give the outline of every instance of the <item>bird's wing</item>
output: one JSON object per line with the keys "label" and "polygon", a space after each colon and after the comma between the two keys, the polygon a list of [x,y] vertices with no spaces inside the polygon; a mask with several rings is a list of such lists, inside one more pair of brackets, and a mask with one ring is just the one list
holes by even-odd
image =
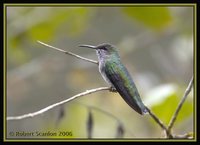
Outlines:
{"label": "bird's wing", "polygon": [[113,85],[116,89],[118,92],[130,107],[132,108],[140,114],[143,114],[144,106],[141,99],[136,87],[130,75],[125,67],[120,62],[120,66],[118,63],[110,61],[109,61],[105,63],[105,72],[108,78]]}

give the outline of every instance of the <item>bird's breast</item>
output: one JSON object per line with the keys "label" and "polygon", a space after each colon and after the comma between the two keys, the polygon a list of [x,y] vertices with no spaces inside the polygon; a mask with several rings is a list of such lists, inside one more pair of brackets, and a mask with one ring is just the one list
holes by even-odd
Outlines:
{"label": "bird's breast", "polygon": [[99,71],[104,80],[110,85],[113,86],[113,84],[112,84],[107,76],[107,74],[105,72],[105,61],[101,61],[100,63],[99,61]]}

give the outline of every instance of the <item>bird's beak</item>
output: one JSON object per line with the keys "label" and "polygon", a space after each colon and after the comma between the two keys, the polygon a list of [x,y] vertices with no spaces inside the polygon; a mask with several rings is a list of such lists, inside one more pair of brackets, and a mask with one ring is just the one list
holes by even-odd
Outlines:
{"label": "bird's beak", "polygon": [[84,47],[94,49],[96,49],[96,46],[88,45],[79,45],[79,47]]}

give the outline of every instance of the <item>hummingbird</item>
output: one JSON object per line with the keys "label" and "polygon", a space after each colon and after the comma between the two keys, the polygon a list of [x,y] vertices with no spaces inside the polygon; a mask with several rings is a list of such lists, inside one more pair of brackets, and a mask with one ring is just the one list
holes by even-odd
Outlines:
{"label": "hummingbird", "polygon": [[117,91],[127,104],[138,113],[142,115],[146,114],[148,111],[146,107],[143,103],[141,99],[138,91],[135,84],[128,71],[121,61],[120,57],[116,48],[116,47],[108,43],[104,43],[96,46],[88,45],[81,45],[78,47],[83,47],[90,48],[96,50],[97,58],[98,56],[99,67],[99,71],[105,81],[110,85],[111,85],[111,90],[113,91]]}

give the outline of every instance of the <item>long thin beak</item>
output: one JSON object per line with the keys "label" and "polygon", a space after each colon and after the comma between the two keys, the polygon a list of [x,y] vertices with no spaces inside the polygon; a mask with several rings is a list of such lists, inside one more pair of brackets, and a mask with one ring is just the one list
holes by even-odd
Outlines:
{"label": "long thin beak", "polygon": [[96,49],[96,46],[88,45],[79,45],[79,47],[84,47],[94,49]]}

